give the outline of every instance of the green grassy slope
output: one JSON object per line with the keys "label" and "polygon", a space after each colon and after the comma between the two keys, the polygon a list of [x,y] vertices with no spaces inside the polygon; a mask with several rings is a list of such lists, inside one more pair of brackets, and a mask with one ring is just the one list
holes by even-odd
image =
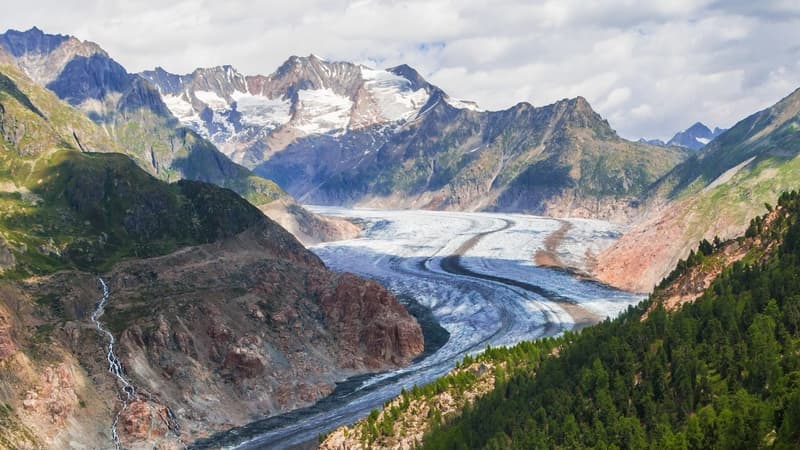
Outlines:
{"label": "green grassy slope", "polygon": [[741,164],[747,163],[743,169],[751,171],[767,161],[777,162],[793,160],[800,152],[800,88],[771,107],[756,113],[744,119],[713,141],[700,152],[676,167],[655,186],[654,192],[674,198],[698,193],[725,172]]}
{"label": "green grassy slope", "polygon": [[141,169],[126,155],[81,152],[73,133],[86,137],[81,144],[85,149],[105,143],[102,133],[79,112],[62,103],[42,89],[32,85],[19,85],[11,77],[0,75],[0,218],[3,264],[8,273],[23,276],[71,267],[100,270],[125,257],[141,257],[167,253],[181,246],[208,242],[237,233],[265,219],[258,210],[231,191],[198,182],[183,180],[169,186]]}

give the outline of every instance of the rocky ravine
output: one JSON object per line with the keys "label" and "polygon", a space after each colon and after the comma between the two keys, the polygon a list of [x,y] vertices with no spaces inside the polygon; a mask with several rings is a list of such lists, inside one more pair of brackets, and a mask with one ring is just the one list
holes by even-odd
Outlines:
{"label": "rocky ravine", "polygon": [[[167,256],[123,262],[105,275],[111,293],[102,322],[120,341],[116,350],[132,383],[136,386],[137,397],[122,414],[118,428],[121,443],[127,448],[173,447],[256,418],[309,404],[332,391],[335,382],[354,374],[397,367],[407,363],[424,349],[420,326],[384,287],[352,275],[331,273],[311,252],[297,252],[296,244],[279,238],[273,227],[254,227],[234,237],[210,244],[185,248]],[[62,272],[23,283],[4,282],[0,324],[0,400],[9,407],[15,446],[61,448],[78,445],[94,448],[111,447],[111,422],[119,405],[114,377],[108,373],[103,340],[88,318],[101,294],[95,276],[80,272]],[[173,411],[178,427],[170,427],[169,416]]]}

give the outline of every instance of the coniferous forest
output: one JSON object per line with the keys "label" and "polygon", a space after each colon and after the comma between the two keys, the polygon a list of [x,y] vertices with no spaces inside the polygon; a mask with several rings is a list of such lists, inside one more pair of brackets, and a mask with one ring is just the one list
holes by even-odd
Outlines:
{"label": "coniferous forest", "polygon": [[[649,299],[615,319],[560,338],[552,357],[546,359],[534,370],[525,365],[498,383],[496,389],[467,408],[461,416],[436,427],[425,439],[424,449],[641,448],[668,449],[711,449],[800,448],[800,222],[800,193],[783,193],[768,224],[767,215],[753,220],[745,236],[763,244],[723,271],[698,300],[672,312]],[[719,243],[704,242],[699,251],[678,266],[677,272],[702,263]],[[677,278],[681,273],[672,273],[668,280]]]}

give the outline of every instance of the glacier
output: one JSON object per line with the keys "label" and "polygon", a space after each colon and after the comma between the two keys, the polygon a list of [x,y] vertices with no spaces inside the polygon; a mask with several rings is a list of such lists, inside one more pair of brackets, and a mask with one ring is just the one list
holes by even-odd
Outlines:
{"label": "glacier", "polygon": [[356,239],[320,244],[311,248],[333,270],[350,272],[380,281],[400,298],[410,297],[429,308],[436,319],[450,334],[449,340],[433,354],[402,369],[358,378],[356,385],[312,407],[259,421],[211,439],[207,447],[232,446],[239,448],[282,448],[314,440],[319,434],[356,421],[398,394],[400,390],[427,383],[448,372],[463,356],[479,353],[488,346],[511,345],[521,341],[561,334],[576,327],[575,310],[581,310],[596,320],[614,316],[644,298],[577,277],[565,271],[541,267],[534,264],[533,255],[545,246],[545,239],[566,222],[570,225],[558,250],[558,256],[571,264],[579,263],[612,244],[622,231],[618,226],[597,220],[555,219],[516,214],[423,211],[392,211],[308,206],[314,213],[347,218],[362,224],[365,231]]}

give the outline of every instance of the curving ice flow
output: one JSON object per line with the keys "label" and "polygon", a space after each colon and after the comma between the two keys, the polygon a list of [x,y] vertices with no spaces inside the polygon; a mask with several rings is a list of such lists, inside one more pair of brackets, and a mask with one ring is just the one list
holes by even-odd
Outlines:
{"label": "curving ice flow", "polygon": [[117,431],[118,422],[121,412],[127,408],[130,402],[136,398],[136,391],[134,387],[124,375],[121,363],[114,351],[115,338],[111,332],[103,326],[100,320],[105,311],[105,307],[109,299],[109,287],[103,279],[98,277],[100,283],[103,291],[102,297],[91,317],[91,321],[95,324],[96,329],[105,336],[108,342],[106,356],[109,366],[108,371],[113,374],[116,379],[122,387],[122,395],[119,396],[122,403],[122,407],[115,417],[112,424],[112,438],[116,449],[122,449]]}
{"label": "curving ice flow", "polygon": [[[364,224],[365,232],[358,239],[322,244],[312,248],[332,270],[351,272],[380,281],[400,297],[411,297],[431,309],[434,316],[450,334],[450,340],[434,354],[405,368],[365,378],[354,388],[323,408],[312,408],[302,413],[289,413],[278,420],[252,424],[213,444],[225,445],[250,439],[237,448],[281,448],[315,439],[317,435],[359,419],[405,388],[429,382],[451,370],[456,362],[466,355],[480,352],[488,345],[499,346],[561,333],[575,326],[574,313],[582,311],[596,320],[615,315],[642,298],[592,282],[579,280],[566,272],[538,267],[531,261],[537,249],[543,248],[546,237],[561,227],[562,221],[531,216],[506,214],[415,211],[354,210],[326,207],[309,207],[313,212],[356,219]],[[576,263],[609,245],[618,237],[619,231],[615,226],[600,221],[570,220],[571,226],[559,250],[559,258]]]}

